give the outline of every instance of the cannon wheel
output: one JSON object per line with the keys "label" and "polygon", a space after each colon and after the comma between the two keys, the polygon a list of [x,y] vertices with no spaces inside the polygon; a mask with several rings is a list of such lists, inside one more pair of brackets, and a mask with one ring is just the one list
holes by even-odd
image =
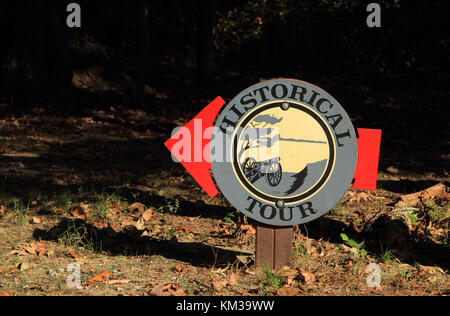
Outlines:
{"label": "cannon wheel", "polygon": [[243,165],[243,171],[246,178],[250,180],[253,178],[257,171],[257,164],[255,159],[250,157],[245,159]]}
{"label": "cannon wheel", "polygon": [[271,162],[268,168],[266,176],[266,179],[269,185],[274,186],[278,185],[280,183],[282,176],[282,168],[280,163],[276,161],[272,161],[274,162]]}

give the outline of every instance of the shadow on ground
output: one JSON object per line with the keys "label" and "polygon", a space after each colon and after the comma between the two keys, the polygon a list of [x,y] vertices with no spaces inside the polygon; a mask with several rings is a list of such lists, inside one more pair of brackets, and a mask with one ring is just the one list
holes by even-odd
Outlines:
{"label": "shadow on ground", "polygon": [[48,230],[36,229],[33,234],[34,239],[61,242],[67,242],[74,243],[99,253],[104,252],[114,256],[121,255],[127,256],[148,255],[161,255],[168,259],[173,259],[186,262],[195,266],[221,266],[240,262],[237,256],[251,256],[251,253],[230,250],[211,246],[198,242],[179,242],[174,238],[170,240],[160,240],[145,236],[141,236],[142,231],[138,231],[134,226],[125,227],[124,231],[117,232],[110,227],[100,229],[80,219],[74,219],[64,218],[56,225]]}
{"label": "shadow on ground", "polygon": [[317,240],[322,239],[332,243],[341,244],[343,243],[340,233],[344,233],[351,238],[359,242],[364,241],[366,249],[376,256],[380,256],[385,250],[390,249],[402,261],[411,265],[418,264],[430,266],[438,266],[446,271],[450,271],[450,247],[438,244],[430,240],[417,242],[412,240],[411,233],[405,223],[399,220],[390,218],[389,216],[381,216],[368,226],[367,230],[362,232],[357,232],[352,226],[325,216],[315,221],[299,227],[300,232],[304,235]]}

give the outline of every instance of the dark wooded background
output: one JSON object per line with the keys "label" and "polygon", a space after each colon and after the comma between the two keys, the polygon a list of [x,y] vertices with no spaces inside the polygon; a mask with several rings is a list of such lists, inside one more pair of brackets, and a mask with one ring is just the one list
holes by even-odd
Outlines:
{"label": "dark wooded background", "polygon": [[112,92],[120,81],[127,87],[126,93],[135,95],[131,103],[144,105],[144,83],[152,88],[165,90],[181,81],[196,87],[205,82],[220,95],[222,83],[249,77],[250,84],[260,77],[294,77],[316,82],[326,77],[386,88],[438,88],[448,84],[449,39],[447,30],[448,14],[443,1],[410,1],[390,0],[378,1],[382,8],[382,28],[366,27],[367,1],[290,0],[224,1],[210,0],[126,1],[120,0],[78,1],[82,9],[82,28],[70,30],[66,25],[66,6],[70,1],[20,1],[2,1],[0,5],[0,31],[3,44],[0,53],[2,69],[0,80],[0,92],[4,102],[10,102],[13,96],[16,104],[34,102],[32,97],[49,97],[67,89],[81,88],[85,84],[94,92]]}

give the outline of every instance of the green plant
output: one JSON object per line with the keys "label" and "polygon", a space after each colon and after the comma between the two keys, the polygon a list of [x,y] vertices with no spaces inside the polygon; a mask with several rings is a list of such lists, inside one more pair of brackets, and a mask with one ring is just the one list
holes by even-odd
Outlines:
{"label": "green plant", "polygon": [[342,240],[350,247],[356,250],[357,256],[358,257],[364,257],[367,255],[367,251],[364,249],[365,243],[364,241],[363,241],[359,243],[354,240],[349,238],[346,234],[342,233],[340,235]]}
{"label": "green plant", "polygon": [[7,210],[7,214],[9,214],[8,218],[8,222],[12,223],[13,224],[23,225],[28,222],[27,221],[26,214],[28,213],[29,205],[25,211],[24,209],[16,199],[17,198],[13,198],[12,206],[8,212]]}
{"label": "green plant", "polygon": [[400,273],[394,276],[394,281],[393,279],[394,285],[394,286],[398,287],[402,287],[403,286],[413,278],[413,272],[409,271],[401,271]]}
{"label": "green plant", "polygon": [[271,290],[275,290],[275,291],[282,287],[282,286],[285,282],[286,281],[284,277],[280,276],[275,272],[277,271],[272,271],[270,268],[265,265],[261,265],[261,266],[263,270],[264,279],[264,283],[260,283],[260,289],[263,294],[265,294],[271,291]]}
{"label": "green plant", "polygon": [[168,201],[166,207],[168,211],[171,214],[176,214],[180,207],[180,203],[179,199],[175,199],[175,201],[174,202],[170,201]]}
{"label": "green plant", "polygon": [[97,247],[96,244],[96,238],[97,240],[96,232],[85,223],[80,221],[75,222],[73,221],[69,221],[65,229],[58,239],[58,242],[66,246],[71,247],[75,249],[82,248],[89,251],[95,251]]}
{"label": "green plant", "polygon": [[228,214],[224,217],[224,221],[227,223],[234,225],[235,223],[235,219],[236,215],[235,212],[231,211],[233,212],[226,213]]}
{"label": "green plant", "polygon": [[395,261],[399,261],[398,260],[395,256],[395,253],[396,251],[392,249],[386,249],[384,252],[379,255],[379,260],[385,263],[391,264]]}
{"label": "green plant", "polygon": [[112,195],[105,196],[101,195],[91,208],[91,211],[88,217],[99,220],[103,220],[108,218],[108,213],[112,203],[119,203],[121,202],[120,197],[114,194],[110,194]]}

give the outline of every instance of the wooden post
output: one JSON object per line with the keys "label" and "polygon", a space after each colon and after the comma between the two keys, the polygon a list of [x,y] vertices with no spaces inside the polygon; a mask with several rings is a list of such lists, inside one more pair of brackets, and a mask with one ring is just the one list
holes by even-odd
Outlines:
{"label": "wooden post", "polygon": [[267,225],[258,223],[256,227],[256,263],[265,265],[266,266],[273,270],[290,264],[292,259],[292,234],[293,230],[292,227],[280,227]]}

